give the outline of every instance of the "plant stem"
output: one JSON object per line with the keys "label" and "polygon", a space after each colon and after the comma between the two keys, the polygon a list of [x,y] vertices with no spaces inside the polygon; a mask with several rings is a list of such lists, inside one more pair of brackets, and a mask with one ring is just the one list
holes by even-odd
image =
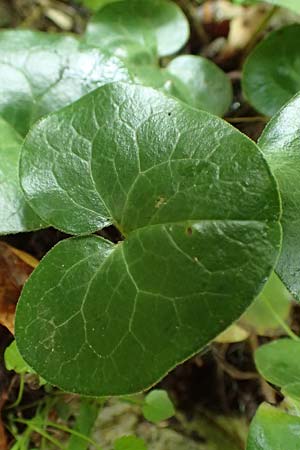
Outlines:
{"label": "plant stem", "polygon": [[24,375],[22,372],[20,375],[20,382],[18,395],[16,401],[9,405],[4,409],[11,409],[17,407],[20,403],[22,399],[24,391]]}
{"label": "plant stem", "polygon": [[[49,421],[45,421],[44,424],[46,427],[50,427],[78,437],[94,446],[97,450],[102,450],[102,449],[94,440],[83,434],[66,426]],[[43,431],[38,427],[32,423],[32,422],[25,419],[15,419],[15,422],[17,422],[25,424],[33,429],[46,439],[49,440],[49,436],[52,437],[47,433],[45,431],[43,435],[39,430]],[[63,449],[65,448],[63,447],[59,447]]]}
{"label": "plant stem", "polygon": [[254,116],[252,117],[230,117],[226,118],[225,116],[225,120],[230,123],[247,123],[264,122],[268,122],[269,118],[265,116]]}
{"label": "plant stem", "polygon": [[92,439],[85,435],[81,433],[76,430],[70,429],[69,427],[49,421],[48,420],[45,424],[47,427],[51,427],[78,437],[94,446],[96,449],[97,450],[102,450],[102,448]]}
{"label": "plant stem", "polygon": [[263,19],[259,24],[253,35],[251,37],[245,49],[245,55],[248,55],[252,49],[253,49],[257,42],[260,35],[265,29],[268,25],[273,16],[275,15],[280,8],[278,6],[274,6],[268,11]]}
{"label": "plant stem", "polygon": [[32,422],[30,420],[20,419],[15,419],[15,422],[21,423],[27,425],[28,427],[29,428],[39,434],[47,440],[58,447],[61,450],[65,450],[65,447],[56,439],[49,434],[44,430],[40,428]]}
{"label": "plant stem", "polygon": [[181,8],[184,12],[188,18],[198,38],[202,44],[207,45],[210,41],[210,39],[203,26],[200,17],[198,17],[197,12],[197,7],[193,6],[190,1],[182,0],[176,0],[176,2]]}
{"label": "plant stem", "polygon": [[265,301],[270,310],[280,326],[286,333],[290,338],[296,341],[300,341],[300,339],[291,329],[288,325],[276,312],[273,308],[268,299],[265,296]]}

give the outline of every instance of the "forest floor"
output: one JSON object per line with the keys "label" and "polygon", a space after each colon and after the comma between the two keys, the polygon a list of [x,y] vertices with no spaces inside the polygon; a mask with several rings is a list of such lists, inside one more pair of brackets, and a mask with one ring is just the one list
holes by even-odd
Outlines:
{"label": "forest floor", "polygon": [[[275,402],[280,400],[280,395],[259,377],[253,361],[253,352],[261,342],[265,342],[271,337],[258,335],[253,331],[241,342],[213,343],[205,352],[180,366],[169,374],[158,386],[167,390],[176,406],[177,414],[174,418],[157,426],[151,425],[143,420],[139,410],[135,405],[115,400],[109,402],[102,408],[96,421],[93,438],[106,449],[112,436],[135,433],[145,438],[153,450],[243,450],[248,425],[258,406],[264,400]],[[250,49],[260,40],[269,29],[289,22],[292,18],[286,13],[272,16],[270,8],[262,5],[249,8],[235,7],[225,0],[205,1],[201,7],[194,1],[178,0],[179,4],[188,16],[191,25],[192,33],[187,49],[182,50],[194,54],[200,54],[211,59],[221,67],[232,81],[234,90],[234,101],[226,119],[254,140],[258,138],[266,123],[266,118],[258,116],[243,98],[241,88],[241,66]],[[53,0],[0,0],[0,28],[29,28],[46,31],[74,32],[79,34],[83,32],[90,13],[77,2]],[[62,402],[53,407],[52,400],[58,396],[54,389],[49,392],[36,386],[36,380],[27,378],[21,401],[14,409],[7,409],[7,405],[13,403],[18,395],[20,380],[18,376],[5,370],[3,356],[5,349],[13,338],[8,329],[0,325],[0,409],[2,413],[4,428],[10,424],[12,414],[29,420],[41,412],[41,404],[53,421],[58,420],[57,405],[61,408],[63,402],[74,412],[68,416],[70,428],[78,411],[79,397],[69,395],[61,396]],[[56,243],[67,236],[53,229],[4,237],[3,241],[39,259]],[[9,284],[7,270],[20,270],[19,262],[0,253],[0,282]],[[289,319],[294,332],[300,332],[300,309],[293,305]],[[49,446],[37,432],[34,436],[36,448],[58,448]],[[12,297],[16,299],[20,293],[21,283],[11,282]],[[114,241],[118,238],[114,229],[111,227],[105,230],[105,236]],[[1,450],[6,450],[6,445],[11,439],[11,430],[6,429]],[[65,432],[55,430],[55,439],[65,439]],[[20,424],[17,433],[25,427]]]}

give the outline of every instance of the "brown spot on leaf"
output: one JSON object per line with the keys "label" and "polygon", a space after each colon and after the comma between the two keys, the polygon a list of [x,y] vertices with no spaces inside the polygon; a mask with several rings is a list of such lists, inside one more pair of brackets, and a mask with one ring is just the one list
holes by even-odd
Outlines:
{"label": "brown spot on leaf", "polygon": [[155,204],[155,208],[159,209],[157,208],[159,208],[166,203],[166,199],[165,198],[161,196],[161,197],[158,198]]}
{"label": "brown spot on leaf", "polygon": [[193,232],[192,227],[188,227],[186,230],[186,234],[190,236],[194,233]]}

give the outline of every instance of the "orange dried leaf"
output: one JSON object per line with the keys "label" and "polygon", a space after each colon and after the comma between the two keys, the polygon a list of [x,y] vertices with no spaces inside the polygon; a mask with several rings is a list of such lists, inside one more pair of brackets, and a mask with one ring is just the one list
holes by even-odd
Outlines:
{"label": "orange dried leaf", "polygon": [[26,253],[12,247],[3,242],[0,242],[0,324],[6,327],[12,333],[14,333],[14,322],[16,305],[17,303],[23,286],[29,276],[38,263],[36,259]]}

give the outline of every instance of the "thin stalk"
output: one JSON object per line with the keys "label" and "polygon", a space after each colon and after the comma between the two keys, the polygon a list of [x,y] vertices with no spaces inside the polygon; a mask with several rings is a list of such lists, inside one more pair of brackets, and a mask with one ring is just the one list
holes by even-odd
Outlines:
{"label": "thin stalk", "polygon": [[[95,450],[102,450],[102,448],[92,439],[81,433],[66,426],[49,421],[44,422],[45,427],[51,427],[69,434],[78,437],[92,445],[97,449]],[[40,428],[35,425],[31,422],[24,419],[15,419],[15,422],[17,422],[25,424],[33,429],[46,439],[49,440],[49,436],[53,439],[48,433],[44,432],[44,434],[40,433],[37,429],[41,430]],[[59,447],[62,448],[65,450],[65,447]]]}
{"label": "thin stalk", "polygon": [[260,23],[255,31],[251,37],[245,49],[245,53],[247,56],[250,52],[255,46],[261,33],[266,29],[270,21],[280,8],[281,7],[275,6],[268,11],[263,19]]}
{"label": "thin stalk", "polygon": [[273,308],[268,299],[265,296],[265,301],[271,312],[281,327],[286,333],[290,338],[296,341],[300,341],[300,339],[291,329],[288,325],[276,312]]}
{"label": "thin stalk", "polygon": [[20,403],[22,399],[24,391],[24,382],[25,377],[23,373],[21,373],[20,376],[20,382],[18,394],[17,399],[12,404],[8,405],[5,409],[11,409],[17,407]]}
{"label": "thin stalk", "polygon": [[56,439],[49,434],[47,432],[36,425],[34,424],[30,421],[23,419],[15,419],[15,422],[21,423],[27,425],[28,427],[29,428],[39,434],[47,440],[58,447],[61,450],[65,450],[65,447]]}
{"label": "thin stalk", "polygon": [[250,123],[263,122],[265,123],[269,121],[269,118],[265,116],[254,116],[250,117],[225,117],[225,120],[230,123]]}
{"label": "thin stalk", "polygon": [[78,437],[94,446],[96,449],[97,450],[102,450],[102,449],[94,440],[83,434],[66,426],[49,421],[48,421],[44,424],[48,427],[51,427],[70,434],[71,435]]}
{"label": "thin stalk", "polygon": [[[48,418],[50,410],[52,409],[57,401],[57,398],[51,398],[50,396],[50,398],[46,400],[45,406],[44,409],[41,410],[40,416],[42,420],[42,429],[46,429],[47,425]],[[46,438],[44,437],[42,437],[41,444],[41,450],[46,450]]]}
{"label": "thin stalk", "polygon": [[143,398],[132,398],[124,396],[123,398],[122,396],[118,398],[121,402],[130,404],[142,407],[143,405]]}

